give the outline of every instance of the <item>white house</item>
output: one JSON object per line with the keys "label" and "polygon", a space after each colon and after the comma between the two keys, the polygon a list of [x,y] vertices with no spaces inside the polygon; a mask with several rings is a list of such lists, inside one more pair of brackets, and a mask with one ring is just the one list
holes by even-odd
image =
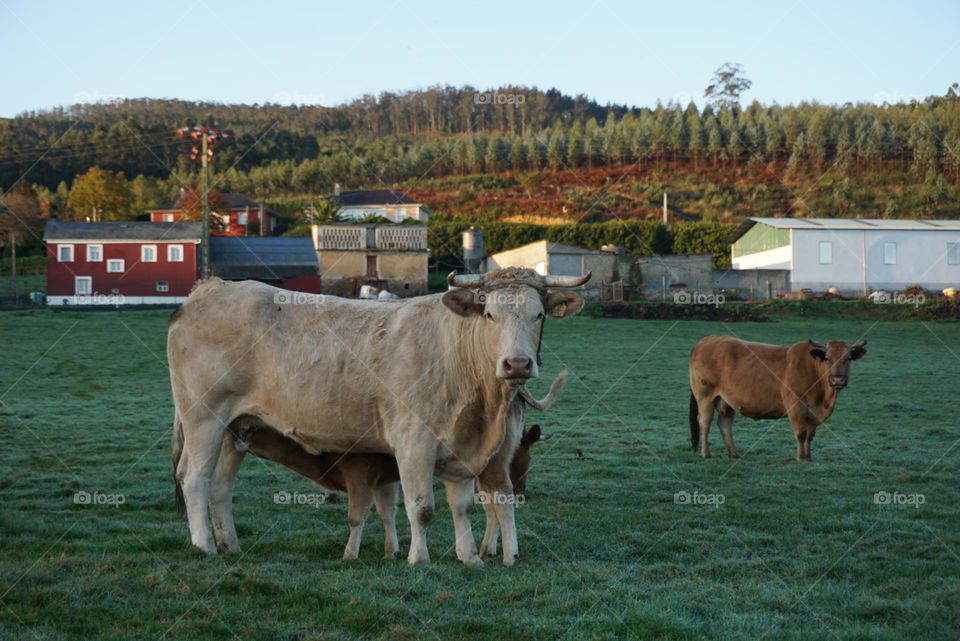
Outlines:
{"label": "white house", "polygon": [[814,291],[825,291],[832,286],[842,292],[862,294],[881,289],[898,291],[911,285],[937,290],[960,285],[960,220],[911,220],[751,218],[738,230],[731,248],[733,270],[790,269],[790,286],[793,291],[809,288]]}
{"label": "white house", "polygon": [[371,215],[379,216],[395,223],[411,220],[426,222],[427,218],[427,213],[422,203],[419,203],[400,192],[387,189],[381,190],[367,190],[341,191],[337,185],[333,198],[338,206],[338,213],[341,219],[346,221],[359,220]]}
{"label": "white house", "polygon": [[[619,275],[618,255],[616,251],[599,251],[546,240],[541,240],[490,255],[484,261],[482,271],[486,272],[507,267],[524,267],[532,269],[542,275],[581,276],[592,272],[593,278],[584,287],[586,297],[591,298],[598,296],[598,287],[622,279]],[[628,273],[631,260],[627,259],[627,265],[621,270]]]}

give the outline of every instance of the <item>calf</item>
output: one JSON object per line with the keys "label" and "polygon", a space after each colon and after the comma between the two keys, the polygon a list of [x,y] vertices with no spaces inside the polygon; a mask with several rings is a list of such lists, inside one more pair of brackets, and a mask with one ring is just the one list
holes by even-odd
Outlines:
{"label": "calf", "polygon": [[839,393],[848,383],[852,361],[862,357],[866,354],[865,340],[850,344],[843,341],[830,341],[827,345],[810,341],[783,346],[743,341],[732,337],[714,335],[702,339],[691,352],[689,363],[691,392],[689,410],[691,441],[694,451],[700,446],[700,455],[707,459],[710,455],[707,437],[715,408],[719,412],[718,424],[729,456],[735,459],[739,456],[733,441],[732,428],[735,413],[754,419],[768,419],[789,417],[795,434],[797,460],[810,460],[812,442],[818,426],[827,420],[834,410]]}
{"label": "calf", "polygon": [[[381,454],[343,454],[329,453],[311,454],[295,441],[266,426],[248,424],[243,426],[231,425],[225,446],[279,463],[329,490],[346,492],[348,496],[348,520],[350,532],[343,559],[350,560],[358,558],[363,528],[374,501],[385,531],[384,554],[385,558],[394,558],[400,550],[395,524],[399,471],[395,457]],[[539,424],[524,433],[510,466],[510,475],[517,495],[524,495],[526,476],[530,462],[529,448],[542,438]],[[492,506],[484,503],[487,519],[483,556],[495,556],[499,530]]]}

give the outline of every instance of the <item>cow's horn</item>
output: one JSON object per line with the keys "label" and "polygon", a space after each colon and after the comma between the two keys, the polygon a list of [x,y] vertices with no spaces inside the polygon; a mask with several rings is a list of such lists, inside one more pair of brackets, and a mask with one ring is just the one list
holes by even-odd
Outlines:
{"label": "cow's horn", "polygon": [[867,341],[865,340],[861,340],[856,342],[850,347],[854,348],[861,347],[865,347],[867,343]]}
{"label": "cow's horn", "polygon": [[820,349],[826,349],[826,345],[816,342],[811,339],[808,339],[809,344],[814,347]]}
{"label": "cow's horn", "polygon": [[592,276],[592,272],[588,272],[585,276],[562,276],[548,275],[544,277],[545,285],[549,288],[572,288],[581,286],[588,282]]}
{"label": "cow's horn", "polygon": [[477,274],[466,274],[460,275],[455,271],[448,273],[447,281],[450,286],[465,288],[472,287],[476,287],[482,285],[482,276]]}

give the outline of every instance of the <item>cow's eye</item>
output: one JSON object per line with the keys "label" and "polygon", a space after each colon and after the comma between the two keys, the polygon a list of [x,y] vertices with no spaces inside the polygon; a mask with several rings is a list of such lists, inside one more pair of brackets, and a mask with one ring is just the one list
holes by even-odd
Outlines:
{"label": "cow's eye", "polygon": [[543,312],[539,312],[536,318],[537,321],[542,320],[546,317],[545,316]]}
{"label": "cow's eye", "polygon": [[484,318],[485,318],[490,321],[493,321],[493,317],[491,313],[487,312],[484,313]]}

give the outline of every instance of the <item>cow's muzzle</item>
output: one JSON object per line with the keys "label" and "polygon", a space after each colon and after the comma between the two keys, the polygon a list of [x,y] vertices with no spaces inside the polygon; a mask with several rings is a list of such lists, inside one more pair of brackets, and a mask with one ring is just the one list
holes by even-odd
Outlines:
{"label": "cow's muzzle", "polygon": [[498,376],[513,384],[522,384],[533,376],[533,359],[525,357],[521,358],[506,358],[501,362]]}
{"label": "cow's muzzle", "polygon": [[829,382],[831,387],[836,390],[840,390],[846,387],[848,382],[846,378],[836,377],[831,377]]}

